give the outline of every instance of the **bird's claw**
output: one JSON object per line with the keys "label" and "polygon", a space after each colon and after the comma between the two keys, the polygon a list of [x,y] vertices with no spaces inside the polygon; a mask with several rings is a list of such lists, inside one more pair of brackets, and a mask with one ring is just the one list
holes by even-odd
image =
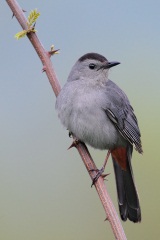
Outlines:
{"label": "bird's claw", "polygon": [[99,177],[102,176],[103,171],[104,173],[104,168],[103,166],[100,170],[96,170],[97,172],[96,176],[94,177],[92,182],[91,187],[95,184]]}
{"label": "bird's claw", "polygon": [[96,182],[100,176],[105,180],[105,177],[109,175],[111,173],[107,174],[103,174],[105,168],[103,166],[100,170],[96,169],[97,170],[93,169],[89,170],[92,171],[96,171],[97,173],[95,177],[93,178],[91,186],[92,187]]}

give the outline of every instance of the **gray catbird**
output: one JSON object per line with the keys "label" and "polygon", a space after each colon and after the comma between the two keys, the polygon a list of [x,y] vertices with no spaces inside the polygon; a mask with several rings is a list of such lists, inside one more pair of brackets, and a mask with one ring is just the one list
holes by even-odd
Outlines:
{"label": "gray catbird", "polygon": [[108,71],[110,68],[119,64],[119,62],[110,62],[102,55],[95,53],[87,53],[80,58],[73,67],[69,75],[67,82],[62,89],[59,94],[56,101],[56,108],[58,112],[58,115],[63,125],[79,140],[97,149],[108,149],[110,152],[113,160],[118,196],[119,209],[122,220],[126,221],[127,218],[134,222],[141,222],[141,211],[137,191],[135,186],[131,164],[133,145],[139,153],[143,152],[140,138],[141,136],[136,117],[128,99],[126,95],[115,83],[108,79]]}

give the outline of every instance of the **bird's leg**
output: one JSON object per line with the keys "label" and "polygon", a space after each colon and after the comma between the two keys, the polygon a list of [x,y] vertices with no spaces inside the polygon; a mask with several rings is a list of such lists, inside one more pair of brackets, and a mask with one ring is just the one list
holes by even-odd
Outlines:
{"label": "bird's leg", "polygon": [[[102,176],[104,178],[110,174],[103,174],[104,171],[108,160],[110,155],[110,150],[108,150],[104,163],[101,169],[96,171],[98,172],[97,173],[92,182],[91,188],[93,186],[100,176]],[[95,171],[94,169],[93,171]]]}
{"label": "bird's leg", "polygon": [[111,152],[109,151],[111,150],[108,150],[104,163],[102,168],[103,170],[104,171],[109,158]]}

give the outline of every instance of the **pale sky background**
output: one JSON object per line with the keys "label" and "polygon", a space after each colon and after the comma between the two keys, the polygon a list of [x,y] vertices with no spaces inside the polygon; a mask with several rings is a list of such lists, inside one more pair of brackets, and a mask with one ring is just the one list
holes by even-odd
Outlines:
{"label": "pale sky background", "polygon": [[[14,35],[22,29],[16,19],[12,18],[12,13],[5,1],[0,1],[0,8],[0,65],[1,69],[0,74],[0,193],[0,239],[7,240],[51,240],[55,239],[66,240],[97,240],[114,239],[108,222],[104,222],[105,215],[94,188],[90,189],[91,181],[81,160],[76,150],[67,151],[71,141],[66,130],[61,125],[55,111],[55,98],[45,73],[41,73],[42,65],[28,39],[15,40]],[[142,211],[142,223],[135,224],[128,221],[122,224],[129,240],[139,239],[148,240],[159,239],[160,231],[160,160],[159,141],[160,131],[159,127],[160,119],[160,80],[159,76],[160,40],[160,0],[130,1],[126,0],[112,1],[105,0],[95,1],[75,1],[71,0],[65,1],[47,1],[29,0],[25,1],[19,0],[21,7],[27,11],[26,15],[33,9],[37,8],[42,13],[36,24],[38,35],[45,48],[49,50],[53,43],[56,48],[60,48],[60,54],[53,57],[52,61],[61,86],[65,83],[71,68],[75,61],[83,54],[89,52],[97,52],[105,56],[110,60],[118,61],[122,63],[110,71],[110,78],[118,84],[127,94],[135,110],[141,131],[144,152],[143,157],[135,152],[132,160],[136,184],[138,189]],[[117,210],[117,200],[114,176],[111,159],[107,166],[106,172],[111,173],[106,184]],[[90,150],[98,167],[102,166],[106,151]]]}

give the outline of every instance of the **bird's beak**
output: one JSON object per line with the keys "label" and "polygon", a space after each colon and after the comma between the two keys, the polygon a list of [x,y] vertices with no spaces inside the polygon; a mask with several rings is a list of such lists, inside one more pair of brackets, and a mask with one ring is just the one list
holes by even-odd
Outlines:
{"label": "bird's beak", "polygon": [[119,62],[113,61],[115,62],[109,62],[106,64],[106,68],[110,68],[120,64],[120,62]]}
{"label": "bird's beak", "polygon": [[119,62],[115,62],[117,61],[111,62],[106,61],[102,63],[101,66],[96,70],[104,69],[108,69],[121,63]]}

